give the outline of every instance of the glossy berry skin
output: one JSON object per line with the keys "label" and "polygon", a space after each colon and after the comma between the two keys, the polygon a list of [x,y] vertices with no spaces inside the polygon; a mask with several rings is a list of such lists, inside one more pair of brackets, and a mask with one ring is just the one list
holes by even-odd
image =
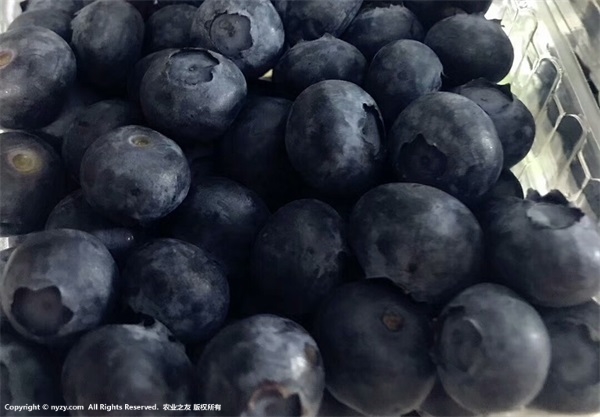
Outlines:
{"label": "glossy berry skin", "polygon": [[478,201],[497,181],[503,165],[503,150],[493,123],[487,114],[471,100],[454,93],[438,92],[424,95],[410,104],[396,119],[387,137],[391,167],[398,180],[426,184],[445,191],[467,204]]}
{"label": "glossy berry skin", "polygon": [[533,402],[532,407],[555,413],[579,414],[600,412],[600,382],[597,370],[599,366],[600,350],[599,334],[600,324],[600,307],[597,302],[592,301],[575,307],[541,309],[540,312],[549,333],[552,345],[552,356],[549,374],[542,390]]}
{"label": "glossy berry skin", "polygon": [[209,414],[216,415],[274,416],[289,415],[315,416],[322,398],[325,383],[323,365],[317,345],[313,339],[301,326],[290,320],[272,315],[256,315],[231,324],[224,328],[208,343],[197,364],[196,371],[200,385],[199,390],[199,397],[202,402],[213,402],[221,404],[221,410]]}
{"label": "glossy berry skin", "polygon": [[[36,26],[15,28],[0,35],[0,109],[0,127],[7,129],[36,129],[48,125],[58,116],[76,77],[76,63],[75,56],[67,43],[59,35],[48,29]],[[37,80],[33,84],[32,79]]]}
{"label": "glossy berry skin", "polygon": [[246,82],[242,73],[234,63],[220,54],[204,49],[183,49],[175,51],[164,58],[153,63],[143,77],[140,89],[140,98],[144,114],[152,127],[181,143],[211,142],[224,133],[234,120],[240,111],[247,92]]}
{"label": "glossy berry skin", "polygon": [[144,24],[142,16],[132,5],[124,1],[97,0],[82,8],[72,21],[73,34],[72,45],[78,60],[78,69],[90,83],[101,89],[115,89],[125,86],[127,76],[141,55],[144,32]]}
{"label": "glossy berry skin", "polygon": [[163,404],[186,404],[193,403],[193,367],[186,355],[184,346],[175,339],[162,324],[149,320],[143,325],[107,325],[88,333],[81,338],[68,354],[62,370],[62,389],[67,405],[84,405],[84,409],[72,412],[75,416],[106,415],[106,411],[88,411],[89,404],[119,404],[122,408],[126,404],[142,406],[157,406],[157,409],[118,411],[122,415],[144,415],[149,416],[180,415],[181,411],[164,410]]}
{"label": "glossy berry skin", "polygon": [[347,284],[335,290],[319,311],[314,333],[322,353],[326,372],[327,388],[336,399],[365,415],[398,415],[414,410],[425,398],[435,382],[435,367],[429,356],[431,341],[428,319],[418,306],[386,279],[378,279]]}
{"label": "glossy berry skin", "polygon": [[361,88],[347,81],[327,80],[315,84],[303,91],[293,104],[286,128],[286,147],[291,163],[309,185],[320,191],[336,195],[357,195],[376,185],[382,178],[384,153],[382,143],[384,132],[381,117],[375,101]]}
{"label": "glossy berry skin", "polygon": [[106,248],[96,237],[80,231],[62,229],[39,232],[29,237],[14,250],[5,266],[0,293],[3,307],[14,329],[27,338],[39,343],[48,344],[67,344],[80,333],[95,328],[106,319],[114,300],[114,293],[118,272],[115,262]]}
{"label": "glossy berry skin", "polygon": [[203,250],[189,243],[173,239],[155,239],[135,250],[129,257],[123,272],[125,287],[124,294],[126,302],[133,311],[153,317],[166,325],[178,339],[188,343],[193,343],[208,339],[222,326],[228,311],[229,301],[229,287],[225,273]]}
{"label": "glossy berry skin", "polygon": [[171,48],[181,48],[191,46],[191,30],[192,24],[197,8],[191,5],[185,4],[176,4],[166,6],[153,13],[146,22],[145,27],[144,50],[147,54]]}
{"label": "glossy berry skin", "polygon": [[436,304],[445,303],[463,289],[478,282],[481,278],[484,247],[483,234],[475,217],[462,203],[448,194],[429,186],[406,183],[395,183],[379,186],[365,194],[354,207],[350,220],[350,241],[367,278],[387,277],[418,301]]}
{"label": "glossy berry skin", "polygon": [[232,60],[248,78],[257,78],[263,75],[272,68],[279,58],[283,49],[285,36],[283,24],[280,17],[270,0],[205,0],[196,13],[191,30],[193,45],[215,51]]}
{"label": "glossy berry skin", "polygon": [[555,307],[565,307],[585,303],[600,292],[600,231],[592,219],[576,208],[570,206],[562,195],[553,193],[543,197],[539,196],[529,199],[508,198],[494,201],[486,212],[487,223],[486,229],[488,245],[488,251],[499,282],[517,291],[536,305]]}
{"label": "glossy berry skin", "polygon": [[0,201],[0,235],[6,236],[29,233],[41,229],[48,215],[54,206],[64,196],[66,185],[66,177],[64,167],[60,158],[50,146],[36,136],[23,132],[6,132],[0,134],[0,187],[2,194]]}
{"label": "glossy berry skin", "polygon": [[476,285],[462,292],[447,305],[438,320],[440,330],[437,339],[437,355],[438,373],[445,390],[457,403],[471,411],[484,414],[518,409],[530,403],[542,388],[550,366],[551,345],[546,327],[536,310],[508,288],[495,284],[484,283]]}

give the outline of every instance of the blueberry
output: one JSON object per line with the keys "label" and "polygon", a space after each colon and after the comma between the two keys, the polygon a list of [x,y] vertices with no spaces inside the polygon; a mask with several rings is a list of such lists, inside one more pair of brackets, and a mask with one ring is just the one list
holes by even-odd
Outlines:
{"label": "blueberry", "polygon": [[442,189],[465,203],[479,200],[496,182],[501,172],[503,160],[502,146],[492,121],[487,114],[472,101],[454,93],[438,92],[424,95],[409,105],[399,116],[392,127],[388,137],[391,164],[397,179],[406,181],[426,184]]}
{"label": "blueberry", "polygon": [[509,198],[495,201],[487,213],[488,223],[486,236],[494,268],[501,283],[512,288],[536,304],[554,307],[565,307],[583,303],[600,293],[600,230],[593,220],[578,209],[570,206],[563,196],[553,193],[544,198],[528,199]]}
{"label": "blueberry", "polygon": [[117,99],[111,99],[98,102],[91,105],[82,110],[73,120],[64,135],[62,146],[62,155],[69,172],[76,181],[79,181],[80,177],[81,162],[85,153],[95,140],[114,129],[124,126],[141,123],[143,118],[140,110],[135,106],[123,100]]}
{"label": "blueberry", "polygon": [[410,39],[418,41],[423,41],[425,34],[423,28],[413,13],[408,9],[400,5],[388,5],[388,6],[368,8],[361,10],[343,34],[341,38],[358,48],[369,62],[371,61],[377,52],[384,46],[393,41],[404,39]]}
{"label": "blueberry", "polygon": [[477,282],[480,278],[484,249],[483,234],[477,221],[470,211],[459,201],[442,191],[426,185],[396,183],[379,186],[365,194],[355,206],[350,219],[350,242],[368,278],[387,277],[418,301],[437,304],[446,302],[463,289]]}
{"label": "blueberry", "polygon": [[2,192],[2,198],[0,202],[0,235],[11,235],[27,233],[41,229],[48,215],[56,203],[63,197],[65,190],[65,171],[60,158],[52,148],[37,137],[24,132],[5,132],[0,135],[0,188]]}
{"label": "blueberry", "polygon": [[258,233],[269,217],[269,209],[256,193],[229,179],[213,177],[199,179],[193,183],[188,196],[179,208],[170,216],[168,228],[173,237],[192,243],[202,248],[221,264],[228,275],[235,275],[247,270],[253,243]]}
{"label": "blueberry", "polygon": [[18,16],[11,22],[8,29],[38,27],[44,27],[54,32],[64,39],[66,42],[70,42],[71,38],[71,14],[60,9],[43,9],[37,10],[29,11]]}
{"label": "blueberry", "polygon": [[14,329],[26,337],[39,343],[50,344],[66,344],[81,332],[93,329],[104,321],[112,305],[114,289],[117,277],[117,269],[113,259],[100,240],[89,234],[81,231],[61,229],[40,232],[29,237],[15,249],[5,267],[0,294],[2,305]]}
{"label": "blueberry", "polygon": [[86,1],[90,0],[59,0],[61,1],[53,0],[26,0],[21,2],[21,5],[24,12],[36,11],[41,10],[47,11],[52,10],[60,10],[72,15],[83,7]]}
{"label": "blueberry", "polygon": [[220,153],[223,169],[229,177],[254,190],[269,203],[276,205],[287,200],[294,190],[298,188],[300,180],[298,175],[294,170],[288,158],[285,146],[285,128],[292,102],[283,98],[259,97],[250,97],[236,120],[224,136],[221,143]]}
{"label": "blueberry", "polygon": [[77,190],[66,197],[57,204],[49,215],[45,225],[46,230],[57,229],[69,229],[80,230],[89,233],[97,238],[104,244],[111,254],[117,261],[121,261],[136,244],[138,244],[142,234],[137,230],[121,226],[107,219],[92,209],[83,196],[81,190]]}
{"label": "blueberry", "polygon": [[[499,21],[486,20],[483,16],[472,14],[459,14],[440,21],[431,28],[427,34],[424,42],[437,54],[444,67],[444,75],[449,78],[449,82],[456,85],[465,83],[478,78],[485,78],[493,82],[497,82],[503,79],[509,72],[513,64],[514,54],[513,48],[510,40],[504,31]],[[468,49],[463,45],[469,45]]]}
{"label": "blueberry", "polygon": [[148,54],[137,62],[132,70],[129,74],[127,84],[127,93],[129,100],[137,105],[140,105],[140,89],[143,78],[147,71],[154,62],[164,59],[169,55],[178,49],[170,48]]}
{"label": "blueberry", "polygon": [[367,61],[360,51],[351,44],[327,34],[315,40],[299,42],[285,53],[273,71],[273,81],[297,95],[310,86],[324,80],[345,80],[361,86],[367,69]]}
{"label": "blueberry", "polygon": [[420,42],[413,40],[400,40],[391,42],[383,47],[375,56],[372,61],[367,74],[364,88],[376,101],[381,111],[386,126],[391,127],[398,116],[408,105],[421,96],[425,94],[438,91],[442,85],[442,65],[435,53],[428,47]]}
{"label": "blueberry", "polygon": [[184,152],[189,164],[192,176],[192,182],[196,181],[199,179],[210,176],[218,176],[221,172],[221,167],[218,160],[216,147],[212,144],[205,144],[199,143],[199,144],[188,146],[183,148]]}
{"label": "blueberry", "polygon": [[516,197],[522,199],[524,198],[523,188],[520,182],[514,174],[508,169],[503,169],[497,182],[484,196],[483,201],[491,201],[499,198],[512,197]]}
{"label": "blueberry", "polygon": [[449,396],[438,378],[432,390],[424,401],[418,408],[419,415],[423,417],[459,417],[476,416],[477,414],[463,407]]}
{"label": "blueberry", "polygon": [[461,14],[467,14],[484,15],[492,4],[492,0],[448,0],[444,1],[434,0],[407,0],[403,3],[416,14],[421,23],[423,23],[427,29],[439,21],[451,16]]}
{"label": "blueberry", "polygon": [[319,349],[313,339],[301,326],[290,320],[270,315],[257,315],[239,321],[224,328],[210,341],[197,364],[197,374],[200,385],[200,402],[221,404],[221,412],[217,411],[214,415],[272,416],[315,416],[323,394],[325,378]]}
{"label": "blueberry", "polygon": [[454,91],[472,100],[488,114],[494,123],[503,148],[504,158],[504,167],[509,168],[515,165],[527,155],[531,148],[535,138],[536,128],[535,121],[531,113],[523,103],[511,92],[510,85],[498,85],[483,79],[476,79],[458,88]]}
{"label": "blueberry", "polygon": [[321,404],[319,410],[317,414],[318,417],[360,417],[364,415],[355,410],[336,400],[334,396],[330,394],[328,390],[325,390]]}
{"label": "blueberry", "polygon": [[96,0],[79,11],[72,22],[73,35],[72,40],[72,45],[77,57],[79,71],[84,75],[87,80],[97,87],[103,89],[115,89],[123,86],[127,80],[127,76],[139,58],[141,53],[144,33],[144,23],[141,15],[133,6],[124,1]]}
{"label": "blueberry", "polygon": [[140,98],[144,113],[151,126],[176,140],[186,142],[210,142],[224,133],[238,114],[246,97],[247,87],[243,74],[233,62],[218,53],[202,49],[183,49],[173,52],[164,58],[153,63],[144,75],[140,89]]}
{"label": "blueberry", "polygon": [[321,1],[323,0],[271,0],[280,15],[284,25],[286,34],[286,42],[293,46],[295,44],[303,40],[307,41],[317,39],[327,33],[336,37],[342,34],[359,11],[363,0]]}
{"label": "blueberry", "polygon": [[201,47],[216,51],[232,60],[248,78],[258,78],[274,66],[282,51],[285,35],[282,22],[272,3],[268,0],[205,0],[198,9],[192,27],[192,37],[195,45]]}
{"label": "blueberry", "polygon": [[[165,411],[162,404],[186,404],[193,403],[193,367],[186,355],[184,346],[175,340],[165,327],[159,323],[150,321],[145,325],[108,325],[88,333],[82,337],[69,353],[63,366],[62,377],[63,395],[68,405],[84,405],[83,410],[69,412],[74,416],[88,416],[92,414],[111,414],[106,411],[88,411],[90,406],[101,404],[118,405],[116,413],[120,415],[156,416],[173,415],[181,415],[181,411]],[[136,406],[150,406],[147,410],[123,411],[125,404]]]}
{"label": "blueberry", "polygon": [[2,416],[45,416],[49,413],[41,409],[29,411],[24,410],[20,412],[9,410],[10,406],[40,405],[45,404],[59,405],[64,403],[60,390],[60,368],[54,363],[55,359],[46,349],[27,342],[12,334],[3,332],[0,341],[0,404],[2,408]]}
{"label": "blueberry", "polygon": [[48,29],[37,27],[21,27],[13,29],[0,35],[0,108],[0,126],[9,129],[36,129],[49,124],[58,116],[76,77],[76,64],[75,57],[69,46],[60,36]]}
{"label": "blueberry", "polygon": [[173,239],[158,239],[149,242],[129,255],[123,274],[125,285],[124,295],[126,303],[136,312],[151,316],[163,323],[179,339],[187,343],[193,343],[207,339],[219,330],[227,315],[229,302],[229,288],[226,276],[220,267],[201,249],[189,243]]}
{"label": "blueberry", "polygon": [[487,413],[506,411],[520,408],[530,403],[542,388],[549,369],[551,349],[549,336],[543,322],[535,309],[510,290],[499,285],[486,283],[473,286],[461,293],[446,306],[439,319],[440,332],[437,341],[438,373],[445,390],[458,404],[474,412]]}
{"label": "blueberry", "polygon": [[252,261],[253,267],[253,277],[259,291],[277,311],[290,316],[299,316],[312,313],[322,300],[332,289],[346,281],[351,254],[346,238],[345,224],[337,212],[329,206],[317,200],[304,199],[292,202],[279,209],[269,220],[259,233],[254,245]]}
{"label": "blueberry", "polygon": [[97,139],[86,151],[81,164],[81,184],[84,196],[90,205],[102,214],[119,223],[127,225],[146,225],[165,216],[174,210],[185,198],[189,190],[191,178],[190,170],[182,150],[176,143],[159,133],[148,128],[139,126],[125,126],[111,131]]}
{"label": "blueberry", "polygon": [[146,53],[150,53],[159,51],[170,48],[181,48],[191,46],[191,30],[192,24],[197,8],[187,4],[176,4],[167,6],[153,13],[146,22],[145,31],[144,49]]}
{"label": "blueberry", "polygon": [[[321,191],[339,195],[360,194],[378,183],[382,176],[384,153],[382,143],[384,132],[379,110],[374,100],[361,88],[349,82],[336,80],[327,80],[315,84],[303,91],[293,104],[286,128],[286,147],[291,163],[307,183]],[[304,0],[294,3],[309,3]]]}
{"label": "blueberry", "polygon": [[336,399],[363,414],[385,416],[398,415],[411,411],[423,401],[433,386],[435,378],[435,368],[429,356],[431,344],[428,320],[418,306],[386,280],[368,280],[344,285],[335,291],[320,310],[315,328],[315,337],[322,353],[326,374],[327,388]]}
{"label": "blueberry", "polygon": [[542,309],[541,316],[548,329],[552,346],[552,356],[549,374],[542,390],[533,402],[533,407],[556,413],[576,414],[598,413],[600,409],[600,378],[599,374],[600,364],[600,344],[599,340],[600,318],[600,307],[597,302],[591,301],[578,306],[556,309]]}

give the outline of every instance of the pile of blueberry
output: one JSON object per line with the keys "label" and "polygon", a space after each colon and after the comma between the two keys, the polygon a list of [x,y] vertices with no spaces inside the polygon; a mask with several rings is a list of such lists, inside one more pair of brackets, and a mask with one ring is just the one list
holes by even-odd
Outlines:
{"label": "pile of blueberry", "polygon": [[16,244],[1,252],[1,415],[49,415],[49,411],[18,412],[14,405],[37,404],[84,406],[71,415],[105,415],[107,403],[119,407],[113,415],[199,415],[185,404],[214,404],[201,413],[228,416],[404,416],[475,416],[527,407],[555,412],[584,413],[600,411],[600,306],[593,299],[600,291],[600,231],[597,224],[558,192],[525,194],[510,169],[528,154],[535,136],[535,121],[526,106],[500,81],[510,72],[515,53],[500,23],[483,17],[492,0],[411,1],[341,0],[26,0],[21,14],[0,37],[0,234]]}

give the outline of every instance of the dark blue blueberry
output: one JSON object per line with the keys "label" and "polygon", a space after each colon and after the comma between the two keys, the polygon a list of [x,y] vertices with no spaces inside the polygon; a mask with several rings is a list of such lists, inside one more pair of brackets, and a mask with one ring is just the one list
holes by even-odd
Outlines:
{"label": "dark blue blueberry", "polygon": [[221,159],[224,172],[231,178],[254,190],[271,205],[277,205],[287,200],[298,187],[301,180],[290,164],[285,147],[285,129],[292,102],[285,99],[258,96],[249,98],[246,104],[233,124],[223,137],[220,150]]}
{"label": "dark blue blueberry", "polygon": [[148,128],[139,126],[125,126],[111,131],[97,139],[86,151],[81,164],[81,176],[80,180],[84,196],[90,205],[108,218],[125,225],[146,225],[165,216],[174,210],[185,198],[189,190],[191,179],[190,169],[181,148],[173,141],[159,133]]}
{"label": "dark blue blueberry", "polygon": [[438,378],[433,388],[425,400],[418,408],[418,415],[424,417],[461,417],[476,416],[477,414],[463,407],[449,396]]}
{"label": "dark blue blueberry", "polygon": [[319,349],[312,338],[301,326],[290,320],[271,315],[256,315],[231,324],[219,332],[207,345],[197,365],[197,376],[200,384],[199,397],[200,402],[221,404],[221,410],[207,415],[247,416],[251,417],[280,416],[315,416],[322,398],[325,382],[323,366]]}
{"label": "dark blue blueberry", "polygon": [[497,82],[503,79],[509,72],[513,64],[514,54],[513,48],[510,40],[504,31],[499,21],[491,21],[482,16],[473,14],[459,14],[440,21],[431,28],[427,34],[424,43],[432,49],[438,56],[444,67],[444,75],[449,78],[450,83],[456,85],[463,84],[477,78],[485,78],[493,82]]}
{"label": "dark blue blueberry", "polygon": [[127,93],[129,100],[137,105],[140,105],[140,89],[143,78],[150,66],[155,62],[165,58],[170,54],[176,51],[173,47],[148,54],[137,62],[128,77],[127,86]]}
{"label": "dark blue blueberry", "polygon": [[[384,152],[382,144],[384,133],[380,112],[374,100],[361,88],[349,82],[336,80],[326,80],[313,85],[300,94],[292,106],[286,129],[286,147],[291,163],[308,184],[321,191],[337,195],[347,195],[360,194],[377,184],[381,179],[383,168]],[[303,1],[299,1],[295,3],[310,3]]]}
{"label": "dark blue blueberry", "polygon": [[254,282],[261,294],[277,312],[290,316],[301,316],[313,313],[325,296],[334,288],[348,279],[351,254],[347,241],[345,224],[337,212],[328,205],[317,200],[304,199],[292,202],[279,209],[269,220],[259,233],[254,245],[252,260],[252,270]]}
{"label": "dark blue blueberry", "polygon": [[39,232],[29,237],[14,250],[5,267],[0,294],[2,305],[14,329],[29,339],[46,344],[61,344],[69,342],[80,333],[95,328],[104,321],[112,306],[116,281],[118,272],[115,262],[106,248],[96,237],[80,231],[62,229]]}
{"label": "dark blue blueberry", "polygon": [[200,143],[195,145],[191,145],[183,148],[184,154],[185,154],[189,164],[192,176],[192,182],[194,182],[201,178],[212,176],[218,176],[221,172],[221,167],[218,160],[217,150],[214,144],[206,144]]}
{"label": "dark blue blueberry", "polygon": [[338,401],[328,390],[325,390],[318,413],[317,412],[317,417],[360,417],[364,415],[355,410]]}
{"label": "dark blue blueberry", "polygon": [[308,87],[321,81],[328,80],[345,80],[361,86],[367,70],[367,61],[360,51],[351,44],[327,34],[315,40],[299,42],[286,52],[273,70],[273,81],[297,96]]}
{"label": "dark blue blueberry", "polygon": [[436,342],[438,373],[445,390],[459,405],[477,413],[491,413],[518,409],[530,403],[542,388],[549,369],[551,351],[550,340],[545,325],[535,309],[510,290],[499,285],[486,283],[476,285],[462,292],[447,305],[438,320],[440,331]]}
{"label": "dark blue blueberry", "polygon": [[364,88],[376,101],[380,109],[386,126],[391,127],[398,116],[410,103],[425,94],[438,91],[442,85],[442,65],[435,53],[428,47],[422,43],[414,40],[399,40],[390,43],[383,47],[373,58],[366,77]]}
{"label": "dark blue blueberry", "polygon": [[195,343],[210,338],[223,325],[228,311],[229,301],[229,288],[226,276],[218,264],[214,261],[201,249],[189,243],[173,239],[156,239],[135,250],[129,257],[123,272],[125,301],[133,311],[153,317],[162,323],[180,340],[186,343]]}
{"label": "dark blue blueberry", "polygon": [[484,15],[492,4],[492,0],[446,0],[442,1],[436,0],[405,0],[404,5],[414,12],[422,24],[428,29],[439,21],[448,17],[460,14],[469,14]]}
{"label": "dark blue blueberry", "polygon": [[83,7],[89,0],[25,0],[21,2],[22,10],[25,12],[41,10],[47,11],[50,10],[60,10],[66,12],[70,15],[72,15]]}
{"label": "dark blue blueberry", "polygon": [[284,25],[286,34],[286,42],[292,46],[298,42],[303,40],[307,41],[317,39],[327,33],[337,37],[342,34],[359,11],[363,0],[349,0],[333,1],[311,0],[271,0],[280,15]]}
{"label": "dark blue blueberry", "polygon": [[406,108],[395,121],[388,136],[391,165],[397,179],[429,185],[442,189],[467,204],[479,200],[496,182],[501,172],[503,161],[502,145],[498,138],[493,122],[486,113],[471,100],[453,93],[439,92],[428,94],[417,99]]}
{"label": "dark blue blueberry", "polygon": [[337,400],[365,415],[395,416],[414,410],[425,398],[435,382],[435,367],[429,356],[431,340],[427,317],[419,307],[386,279],[363,281],[347,284],[334,291],[320,310],[315,328],[315,338],[322,352],[326,375],[327,388]]}
{"label": "dark blue blueberry", "polygon": [[135,8],[125,1],[101,0],[96,0],[79,11],[72,22],[72,45],[77,57],[78,68],[87,80],[100,89],[116,89],[124,86],[128,74],[140,57],[143,42],[144,30],[144,23],[141,15]]}
{"label": "dark blue blueberry", "polygon": [[521,161],[529,152],[534,142],[536,130],[535,121],[531,113],[523,103],[511,92],[510,85],[498,85],[483,79],[476,79],[454,90],[454,91],[472,100],[488,114],[494,123],[503,148],[504,158],[504,167],[509,168]]}
{"label": "dark blue blueberry", "polygon": [[35,26],[46,28],[54,32],[64,39],[66,42],[70,42],[71,38],[71,14],[60,9],[44,9],[40,10],[35,10],[26,12],[16,17],[11,23],[7,29],[13,29],[23,27],[29,28]]}
{"label": "dark blue blueberry", "polygon": [[216,51],[233,61],[248,78],[256,78],[265,74],[277,61],[283,49],[285,36],[283,24],[277,12],[269,0],[205,0],[198,9],[192,27],[192,38],[196,46]]}
{"label": "dark blue blueberry", "polygon": [[[163,409],[163,404],[193,404],[193,366],[186,355],[184,346],[175,340],[162,324],[149,320],[145,325],[110,325],[102,327],[83,336],[69,353],[63,366],[62,377],[63,394],[67,404],[84,406],[82,410],[69,412],[74,416],[82,416],[112,414],[106,411],[89,411],[90,405],[107,404],[120,406],[121,410],[111,411],[120,415],[151,416],[181,415],[182,411],[172,411]],[[148,406],[152,408],[126,411],[123,407],[127,404],[134,406]]]}
{"label": "dark blue blueberry", "polygon": [[65,192],[66,177],[64,168],[59,156],[50,146],[35,136],[24,132],[5,132],[0,135],[0,187],[2,194],[0,201],[0,235],[13,235],[27,233],[41,229],[48,215],[54,206],[63,196]]}
{"label": "dark blue blueberry", "polygon": [[480,280],[484,249],[483,234],[475,217],[461,202],[440,190],[428,186],[416,184],[395,183],[380,186],[370,191],[361,198],[353,210],[350,221],[350,242],[368,278],[387,277],[418,301],[437,304],[446,302],[460,291]]}
{"label": "dark blue blueberry", "polygon": [[[1,416],[47,416],[49,412],[40,408],[44,404],[60,405],[64,403],[60,389],[60,367],[55,363],[55,359],[50,352],[43,348],[27,342],[14,335],[3,331],[0,340],[0,405],[2,409]],[[29,411],[25,410],[19,411],[8,409],[10,407],[36,405],[41,409]]]}
{"label": "dark blue blueberry", "polygon": [[138,244],[141,237],[140,231],[118,225],[97,213],[87,202],[83,196],[81,189],[69,195],[59,202],[49,215],[45,226],[47,230],[56,229],[69,229],[80,230],[92,234],[104,244],[117,261],[123,260],[124,258],[134,246]]}
{"label": "dark blue blueberry", "polygon": [[538,408],[554,413],[577,414],[591,414],[600,412],[600,306],[596,301],[592,301],[579,306],[556,309],[542,309],[541,315],[548,330],[552,346],[552,356],[549,373],[543,388],[532,404],[533,408]]}
{"label": "dark blue blueberry", "polygon": [[135,106],[123,100],[117,99],[99,101],[83,109],[73,120],[64,134],[62,146],[62,154],[66,167],[73,178],[78,182],[80,178],[80,172],[81,162],[85,153],[95,140],[112,130],[123,126],[137,124],[141,123],[143,118],[140,110]]}
{"label": "dark blue blueberry", "polygon": [[150,125],[179,142],[209,142],[222,135],[231,124],[240,111],[247,93],[246,82],[242,73],[234,63],[218,53],[202,49],[181,49],[153,63],[144,75],[140,89],[140,97],[143,110]]}
{"label": "dark blue blueberry", "polygon": [[187,4],[176,4],[167,6],[153,13],[147,21],[145,27],[144,51],[148,54],[170,48],[179,48],[191,46],[191,30],[192,24],[197,8]]}
{"label": "dark blue blueberry", "polygon": [[368,61],[371,61],[377,52],[384,46],[393,41],[404,39],[409,39],[420,41],[424,39],[425,33],[423,28],[413,13],[408,9],[400,5],[387,5],[380,7],[366,8],[360,11],[346,30],[341,37],[342,39],[358,48]]}
{"label": "dark blue blueberry", "polygon": [[60,36],[48,29],[40,27],[18,27],[0,35],[0,109],[0,126],[9,129],[35,129],[47,125],[57,118],[75,80],[76,74],[76,63],[74,54],[70,47]]}
{"label": "dark blue blueberry", "polygon": [[536,304],[554,307],[564,307],[584,303],[600,293],[600,230],[595,222],[578,209],[573,207],[560,194],[550,194],[545,197],[525,200],[517,198],[509,198],[494,201],[486,214],[488,222],[486,236],[493,266],[501,283],[512,288]]}
{"label": "dark blue blueberry", "polygon": [[494,199],[509,197],[516,197],[522,199],[524,198],[524,194],[522,186],[520,182],[514,174],[509,169],[503,169],[497,182],[484,196],[483,201],[490,201]]}

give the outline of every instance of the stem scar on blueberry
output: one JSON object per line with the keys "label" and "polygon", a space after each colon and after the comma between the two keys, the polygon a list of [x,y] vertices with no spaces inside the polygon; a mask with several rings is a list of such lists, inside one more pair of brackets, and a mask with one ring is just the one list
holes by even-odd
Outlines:
{"label": "stem scar on blueberry", "polygon": [[386,310],[382,318],[383,323],[389,331],[396,332],[402,329],[404,325],[404,318],[398,313],[394,311]]}
{"label": "stem scar on blueberry", "polygon": [[10,51],[0,51],[0,69],[2,69],[9,65],[12,61],[14,57],[14,54]]}
{"label": "stem scar on blueberry", "polygon": [[10,156],[9,157],[9,162],[14,168],[17,172],[26,174],[29,173],[34,172],[39,170],[41,162],[35,153],[18,151]]}
{"label": "stem scar on blueberry", "polygon": [[135,136],[130,139],[130,143],[138,147],[146,147],[150,145],[151,145],[151,139],[145,136]]}
{"label": "stem scar on blueberry", "polygon": [[241,415],[246,416],[300,416],[304,415],[300,398],[298,394],[290,394],[285,387],[279,384],[268,381],[255,390],[247,404],[247,408]]}

